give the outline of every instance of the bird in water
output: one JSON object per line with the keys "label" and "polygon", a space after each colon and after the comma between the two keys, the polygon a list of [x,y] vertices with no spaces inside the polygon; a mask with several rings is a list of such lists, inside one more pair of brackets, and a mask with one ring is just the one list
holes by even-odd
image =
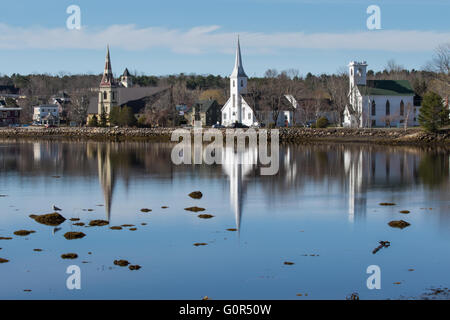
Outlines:
{"label": "bird in water", "polygon": [[53,210],[56,211],[61,211],[63,210],[57,207],[58,206],[53,205]]}

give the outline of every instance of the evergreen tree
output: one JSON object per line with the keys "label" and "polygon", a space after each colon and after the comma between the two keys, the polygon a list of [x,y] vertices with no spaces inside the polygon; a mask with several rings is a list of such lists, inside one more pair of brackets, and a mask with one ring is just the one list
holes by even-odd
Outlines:
{"label": "evergreen tree", "polygon": [[120,120],[121,112],[121,108],[117,106],[116,106],[112,108],[109,117],[110,125],[114,126],[121,125]]}
{"label": "evergreen tree", "polygon": [[99,123],[98,122],[97,116],[95,114],[89,121],[88,126],[91,127],[98,127]]}
{"label": "evergreen tree", "polygon": [[424,95],[421,110],[420,108],[419,121],[420,125],[426,130],[432,132],[436,132],[442,126],[446,125],[448,122],[448,111],[444,106],[442,98],[436,93],[430,91]]}
{"label": "evergreen tree", "polygon": [[125,106],[121,108],[120,113],[120,117],[119,124],[123,126],[127,126],[131,127],[136,125],[137,124],[137,120],[135,116],[132,108],[127,106]]}
{"label": "evergreen tree", "polygon": [[103,106],[102,108],[100,118],[100,125],[101,127],[105,127],[107,126],[108,118],[107,120],[107,115],[105,110]]}

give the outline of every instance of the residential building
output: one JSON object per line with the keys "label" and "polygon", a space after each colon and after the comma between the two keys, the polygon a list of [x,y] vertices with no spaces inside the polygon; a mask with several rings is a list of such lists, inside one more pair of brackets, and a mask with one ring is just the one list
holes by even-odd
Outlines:
{"label": "residential building", "polygon": [[5,106],[5,105],[0,103],[0,126],[11,126],[20,124],[20,113],[22,109],[17,107],[10,108],[6,107]]}
{"label": "residential building", "polygon": [[60,119],[59,106],[54,104],[50,104],[52,105],[42,105],[34,107],[33,120],[33,124],[36,125],[59,125],[60,123]]}
{"label": "residential building", "polygon": [[188,124],[194,125],[195,121],[201,121],[202,126],[211,126],[221,122],[221,108],[216,100],[210,100],[201,100],[195,103],[184,115],[186,119]]}

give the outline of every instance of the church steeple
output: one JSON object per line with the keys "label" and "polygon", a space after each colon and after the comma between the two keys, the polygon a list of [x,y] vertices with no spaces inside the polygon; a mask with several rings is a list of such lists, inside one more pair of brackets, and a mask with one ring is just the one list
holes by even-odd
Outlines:
{"label": "church steeple", "polygon": [[114,84],[114,79],[112,71],[110,56],[109,44],[107,47],[107,52],[105,62],[105,66],[103,75],[100,86],[113,86]]}
{"label": "church steeple", "polygon": [[239,35],[237,44],[236,53],[235,64],[234,69],[231,75],[231,77],[243,77],[247,78],[247,76],[245,73],[242,62],[241,53]]}
{"label": "church steeple", "polygon": [[104,71],[100,85],[99,95],[98,102],[98,114],[100,115],[103,113],[109,114],[113,107],[118,105],[118,87],[114,78],[112,71],[109,46],[108,44],[106,57],[105,62],[105,66]]}

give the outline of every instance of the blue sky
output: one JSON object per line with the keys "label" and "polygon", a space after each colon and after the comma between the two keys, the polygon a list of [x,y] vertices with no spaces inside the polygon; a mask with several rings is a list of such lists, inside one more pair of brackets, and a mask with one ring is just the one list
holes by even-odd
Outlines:
{"label": "blue sky", "polygon": [[[370,69],[382,70],[388,60],[393,58],[398,63],[408,68],[420,69],[431,59],[434,49],[439,43],[450,42],[450,25],[448,17],[450,10],[450,1],[446,0],[380,0],[376,1],[354,0],[214,0],[166,1],[45,0],[35,1],[15,0],[2,5],[2,12],[0,20],[0,74],[23,73],[102,73],[106,45],[110,43],[113,71],[119,75],[126,66],[132,72],[156,75],[185,73],[229,75],[233,67],[236,36],[240,35],[245,70],[249,76],[261,76],[269,67],[280,70],[297,69],[304,75],[308,72],[317,73],[332,73],[346,65],[352,60],[367,60]],[[67,7],[74,4],[81,8],[81,30],[70,30],[66,29]],[[374,4],[381,8],[381,30],[367,30],[367,7]]]}

